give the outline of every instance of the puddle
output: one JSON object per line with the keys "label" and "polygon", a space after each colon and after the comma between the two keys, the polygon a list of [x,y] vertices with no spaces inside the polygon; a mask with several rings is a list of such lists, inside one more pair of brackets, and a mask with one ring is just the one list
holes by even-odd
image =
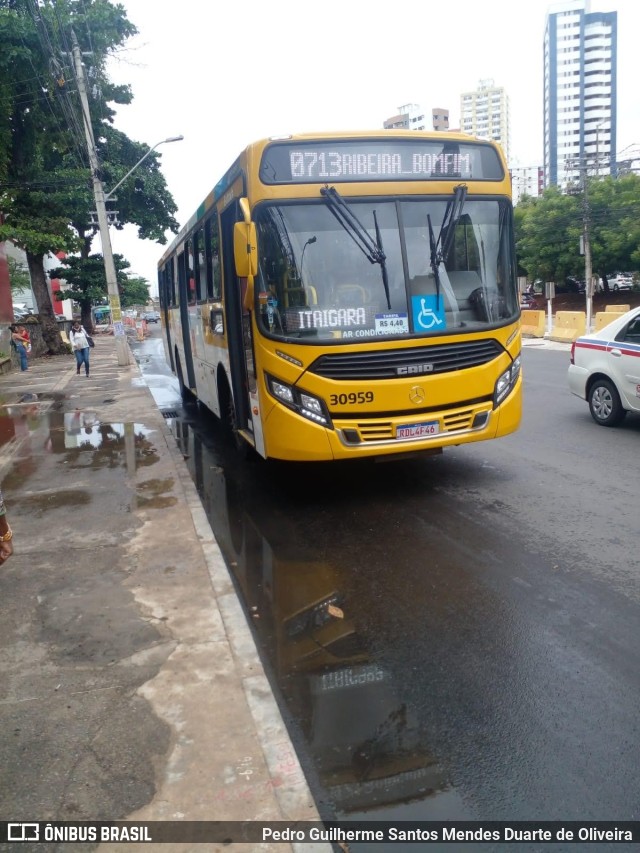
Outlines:
{"label": "puddle", "polygon": [[125,467],[132,473],[139,468],[155,464],[160,457],[151,436],[157,430],[138,423],[101,421],[95,409],[62,410],[69,400],[65,395],[43,394],[22,394],[0,405],[0,458],[3,452],[11,455],[17,465],[34,464],[39,454],[48,453],[63,455],[62,463],[72,468],[84,468]]}
{"label": "puddle", "polygon": [[19,441],[46,430],[50,419],[55,416],[59,416],[67,398],[64,394],[51,392],[43,393],[20,392],[0,397],[0,448],[14,441]]}
{"label": "puddle", "polygon": [[173,477],[163,479],[153,479],[137,484],[136,489],[136,502],[137,508],[156,509],[162,509],[177,505],[177,498],[173,495],[166,495],[165,492],[170,491],[174,485]]}
{"label": "puddle", "polygon": [[64,414],[63,446],[52,451],[66,453],[62,464],[66,464],[71,468],[84,468],[125,467],[132,473],[139,468],[155,464],[159,458],[158,452],[150,437],[155,430],[136,423],[107,423],[98,421],[96,412],[88,411],[78,411]]}
{"label": "puddle", "polygon": [[91,499],[91,492],[83,489],[65,489],[44,493],[40,492],[39,494],[13,497],[12,504],[28,509],[39,517],[49,510],[61,508],[70,508],[87,504]]}

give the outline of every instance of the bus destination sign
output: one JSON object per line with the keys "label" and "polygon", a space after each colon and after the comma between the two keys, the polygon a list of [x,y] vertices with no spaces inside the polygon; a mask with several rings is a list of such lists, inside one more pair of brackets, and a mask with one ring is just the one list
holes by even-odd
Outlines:
{"label": "bus destination sign", "polygon": [[261,180],[267,184],[312,183],[328,181],[334,182],[468,180],[491,181],[503,180],[504,174],[503,166],[495,149],[487,144],[432,140],[401,140],[372,139],[353,141],[325,141],[289,143],[275,143],[264,150],[260,172]]}

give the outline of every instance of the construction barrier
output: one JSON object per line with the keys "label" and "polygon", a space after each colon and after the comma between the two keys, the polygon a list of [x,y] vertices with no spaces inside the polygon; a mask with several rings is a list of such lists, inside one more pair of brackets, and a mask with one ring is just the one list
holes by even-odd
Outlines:
{"label": "construction barrier", "polygon": [[604,311],[607,312],[625,313],[630,310],[630,305],[605,305]]}
{"label": "construction barrier", "polygon": [[622,312],[607,310],[595,313],[595,331],[599,330],[613,321],[620,318]]}
{"label": "construction barrier", "polygon": [[585,335],[586,331],[586,316],[585,312],[564,311],[557,311],[553,319],[553,326],[549,335],[549,339],[554,341],[569,342],[573,342],[579,337]]}
{"label": "construction barrier", "polygon": [[521,311],[521,320],[522,324],[521,328],[523,337],[544,337],[545,331],[545,312],[541,310],[536,310],[526,309]]}

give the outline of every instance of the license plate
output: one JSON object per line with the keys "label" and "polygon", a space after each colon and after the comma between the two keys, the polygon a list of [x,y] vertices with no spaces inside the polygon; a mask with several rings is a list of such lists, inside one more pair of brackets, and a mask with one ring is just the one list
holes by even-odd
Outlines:
{"label": "license plate", "polygon": [[439,424],[438,420],[433,422],[428,422],[408,425],[398,426],[396,429],[396,439],[402,439],[430,436],[439,433]]}

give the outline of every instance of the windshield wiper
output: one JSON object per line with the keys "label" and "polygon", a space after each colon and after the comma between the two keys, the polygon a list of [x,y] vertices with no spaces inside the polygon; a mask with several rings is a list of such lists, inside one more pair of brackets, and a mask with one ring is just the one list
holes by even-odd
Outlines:
{"label": "windshield wiper", "polygon": [[383,283],[388,309],[391,309],[388,275],[386,265],[386,256],[383,248],[380,230],[375,209],[373,213],[376,236],[375,242],[342,197],[334,187],[324,186],[320,191],[327,202],[329,209],[338,221],[351,237],[359,248],[371,263],[379,263],[381,270]]}
{"label": "windshield wiper", "polygon": [[461,184],[454,189],[454,198],[448,201],[437,241],[435,237],[430,215],[427,215],[430,245],[430,262],[436,285],[437,300],[439,305],[441,283],[438,269],[450,252],[455,236],[455,229],[461,217],[467,192],[467,185]]}

